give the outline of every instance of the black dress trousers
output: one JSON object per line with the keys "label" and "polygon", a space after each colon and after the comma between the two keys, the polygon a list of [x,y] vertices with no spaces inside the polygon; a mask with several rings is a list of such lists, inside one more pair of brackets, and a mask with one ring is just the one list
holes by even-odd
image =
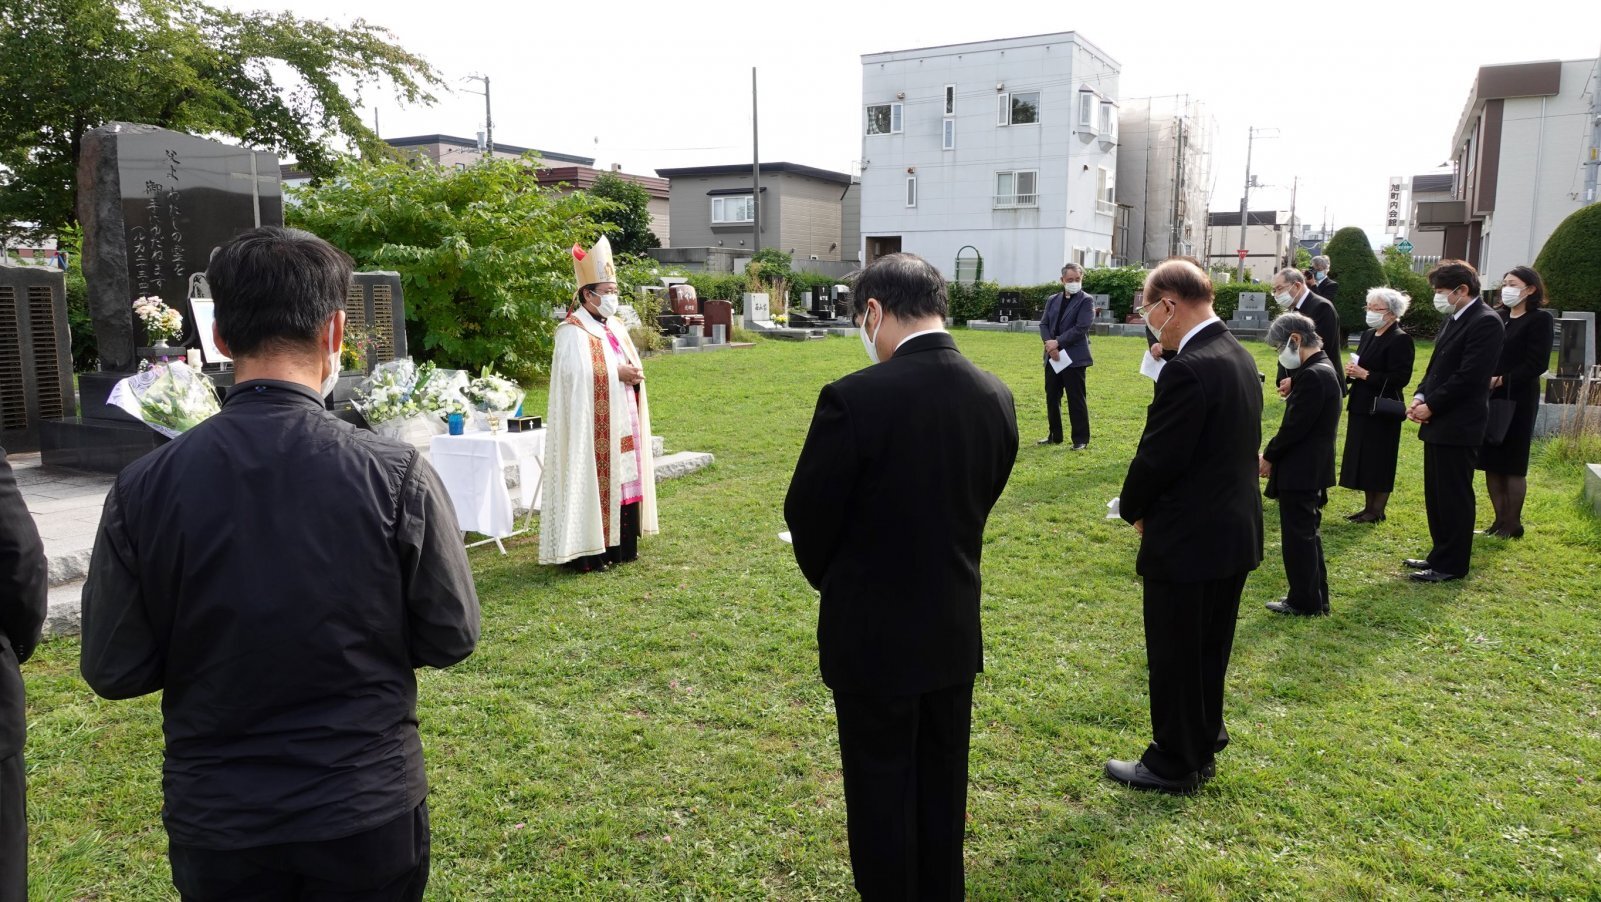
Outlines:
{"label": "black dress trousers", "polygon": [[1063,439],[1063,427],[1061,415],[1061,401],[1065,393],[1068,404],[1071,442],[1075,445],[1086,444],[1090,441],[1090,429],[1087,405],[1086,367],[1070,366],[1057,373],[1047,360],[1044,370],[1049,438],[1058,442]]}
{"label": "black dress trousers", "polygon": [[1179,780],[1200,770],[1229,743],[1223,716],[1224,681],[1231,653],[1241,593],[1249,572],[1214,580],[1194,582],[1176,582],[1145,578],[1143,602],[1153,740],[1141,758],[1146,767],[1160,777]]}
{"label": "black dress trousers", "polygon": [[1433,546],[1426,559],[1433,570],[1456,576],[1465,576],[1469,570],[1476,513],[1476,499],[1473,482],[1478,446],[1445,445],[1424,442],[1424,483],[1427,518]]}
{"label": "black dress trousers", "polygon": [[917,695],[886,696],[835,692],[847,812],[847,830],[855,885],[864,900],[960,900],[965,896],[962,845],[965,824],[968,759],[973,683],[968,683]]}
{"label": "black dress trousers", "polygon": [[1329,606],[1326,566],[1320,532],[1322,511],[1327,499],[1327,491],[1305,492],[1289,492],[1280,490],[1277,499],[1281,528],[1282,553],[1288,584],[1287,603],[1299,610],[1309,612],[1328,612]]}
{"label": "black dress trousers", "polygon": [[27,898],[27,842],[25,794],[25,766],[23,754],[19,753],[0,760],[0,902],[21,902]]}
{"label": "black dress trousers", "polygon": [[416,902],[421,899],[429,877],[430,827],[427,806],[425,801],[406,814],[376,828],[344,838],[318,842],[276,844],[238,850],[210,850],[168,842],[174,884],[184,902],[372,902]]}

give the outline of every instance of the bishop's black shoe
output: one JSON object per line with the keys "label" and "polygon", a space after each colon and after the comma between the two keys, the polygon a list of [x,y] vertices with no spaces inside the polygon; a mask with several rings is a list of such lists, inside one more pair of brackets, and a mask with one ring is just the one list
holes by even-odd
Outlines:
{"label": "bishop's black shoe", "polygon": [[1458,580],[1463,578],[1459,575],[1448,574],[1431,568],[1410,573],[1409,578],[1414,581],[1436,583]]}
{"label": "bishop's black shoe", "polygon": [[1425,559],[1403,559],[1402,563],[1406,567],[1415,570],[1426,570],[1431,569],[1431,564]]}
{"label": "bishop's black shoe", "polygon": [[1058,445],[1063,443],[1063,440],[1059,438],[1052,438],[1048,437],[1037,441],[1037,445]]}

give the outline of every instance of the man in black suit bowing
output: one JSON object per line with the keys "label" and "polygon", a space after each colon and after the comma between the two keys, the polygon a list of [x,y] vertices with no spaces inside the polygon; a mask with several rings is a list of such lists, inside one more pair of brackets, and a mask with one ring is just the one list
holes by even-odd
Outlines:
{"label": "man in black suit bowing", "polygon": [[[1039,328],[1045,355],[1044,375],[1049,434],[1037,444],[1061,444],[1063,439],[1060,405],[1063,394],[1067,395],[1073,450],[1085,450],[1090,438],[1086,383],[1087,368],[1093,363],[1089,345],[1089,333],[1094,314],[1092,297],[1082,290],[1083,269],[1077,263],[1068,263],[1061,271],[1062,291],[1052,295],[1047,301]],[[1058,368],[1064,353],[1069,361],[1064,368]]]}
{"label": "man in black suit bowing", "polygon": [[1488,423],[1489,382],[1505,337],[1502,319],[1479,298],[1479,277],[1472,265],[1460,260],[1442,260],[1429,274],[1436,307],[1446,318],[1424,377],[1419,384],[1407,417],[1420,424],[1419,437],[1425,444],[1424,461],[1425,502],[1433,547],[1425,558],[1404,560],[1413,580],[1436,583],[1461,578],[1469,571],[1476,500],[1473,485],[1474,466]]}
{"label": "man in black suit bowing", "polygon": [[1008,480],[1018,449],[1013,397],[1002,381],[965,360],[942,327],[947,308],[946,283],[936,268],[913,254],[892,254],[869,265],[855,280],[852,304],[872,366],[824,386],[784,504],[797,562],[810,584],[822,593],[818,635],[822,677],[835,696],[847,809],[847,826],[855,884],[864,899],[962,899],[964,890],[962,856],[972,692],[975,674],[982,670],[980,623],[980,558],[985,521]]}
{"label": "man in black suit bowing", "polygon": [[23,749],[26,732],[23,682],[18,665],[30,656],[38,642],[47,607],[47,566],[40,537],[4,453],[0,448],[0,900],[27,899],[27,838],[25,808],[25,771]]}
{"label": "man in black suit bowing", "polygon": [[1142,437],[1120,493],[1119,512],[1142,535],[1136,569],[1145,582],[1143,606],[1153,740],[1139,761],[1108,760],[1106,776],[1136,788],[1175,793],[1191,793],[1215,773],[1214,755],[1229,742],[1223,719],[1223,691],[1241,593],[1247,577],[1262,561],[1262,506],[1258,483],[1262,393],[1255,362],[1214,313],[1211,281],[1193,260],[1172,257],[1152,270],[1145,283],[1143,314],[1159,342],[1178,349],[1159,374]]}
{"label": "man in black suit bowing", "polygon": [[[1336,372],[1344,372],[1339,350],[1343,341],[1343,333],[1340,327],[1338,314],[1332,302],[1310,290],[1303,273],[1293,268],[1286,268],[1274,276],[1271,287],[1275,298],[1285,312],[1297,312],[1311,319],[1323,344],[1323,348]],[[1280,364],[1277,369],[1276,380],[1280,397],[1287,395],[1290,389],[1289,371]]]}
{"label": "man in black suit bowing", "polygon": [[1280,365],[1290,371],[1292,386],[1277,433],[1262,451],[1259,474],[1268,480],[1265,495],[1278,501],[1282,540],[1282,555],[1288,583],[1288,595],[1265,606],[1274,613],[1313,616],[1329,614],[1330,607],[1325,561],[1320,532],[1322,509],[1327,501],[1327,488],[1335,484],[1334,440],[1338,430],[1342,398],[1341,379],[1330,363],[1312,321],[1299,313],[1286,313],[1272,321],[1265,340],[1279,350]]}

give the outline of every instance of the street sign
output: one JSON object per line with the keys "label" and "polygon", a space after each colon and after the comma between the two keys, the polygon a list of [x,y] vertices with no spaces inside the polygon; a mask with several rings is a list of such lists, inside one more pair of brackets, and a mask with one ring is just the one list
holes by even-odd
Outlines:
{"label": "street sign", "polygon": [[1249,252],[1245,249],[1239,249],[1237,252],[1239,258],[1243,263]]}
{"label": "street sign", "polygon": [[1396,244],[1397,249],[1405,254],[1409,254],[1414,250],[1414,245],[1407,239],[1404,238]]}

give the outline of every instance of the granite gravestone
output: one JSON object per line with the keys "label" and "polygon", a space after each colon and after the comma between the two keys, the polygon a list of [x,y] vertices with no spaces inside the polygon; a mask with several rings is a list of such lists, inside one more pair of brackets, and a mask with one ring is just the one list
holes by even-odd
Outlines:
{"label": "granite gravestone", "polygon": [[185,332],[179,343],[190,347],[197,343],[186,295],[189,273],[204,270],[212,250],[257,225],[283,225],[283,207],[277,158],[273,154],[220,143],[148,125],[113,123],[85,132],[80,159],[78,211],[84,230],[84,270],[102,372],[123,373],[135,368],[143,329],[134,320],[130,303],[135,297],[158,296],[185,316]]}
{"label": "granite gravestone", "polygon": [[775,324],[771,320],[769,295],[765,293],[749,293],[744,295],[743,326],[748,329],[775,328]]}
{"label": "granite gravestone", "polygon": [[67,324],[64,273],[54,268],[0,265],[0,446],[11,452],[32,451],[39,448],[41,426],[45,420],[75,415],[70,337]]}

